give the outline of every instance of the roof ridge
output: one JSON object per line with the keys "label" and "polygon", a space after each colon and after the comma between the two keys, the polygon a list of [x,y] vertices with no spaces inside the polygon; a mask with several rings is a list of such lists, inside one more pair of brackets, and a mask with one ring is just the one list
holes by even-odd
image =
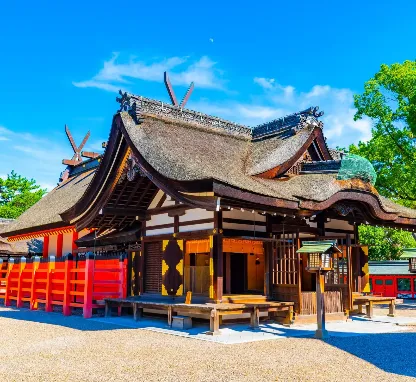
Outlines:
{"label": "roof ridge", "polygon": [[311,124],[321,128],[323,128],[323,123],[317,119],[323,115],[323,111],[319,112],[319,106],[311,107],[302,111],[290,114],[265,123],[260,124],[252,128],[252,133],[253,139],[260,139],[270,137],[282,132],[283,131],[292,129],[296,132]]}
{"label": "roof ridge", "polygon": [[240,135],[248,138],[252,138],[252,129],[247,126],[229,121],[215,116],[211,116],[200,112],[171,105],[168,103],[148,98],[127,93],[128,92],[123,93],[120,91],[121,98],[117,97],[117,100],[121,105],[119,112],[124,111],[129,111],[132,116],[135,117],[137,122],[140,120],[140,113],[147,113],[161,116],[176,120],[180,122],[189,122],[213,128],[221,128],[234,134]]}
{"label": "roof ridge", "polygon": [[252,127],[237,123],[221,118],[203,113],[198,111],[187,109],[161,101],[125,92],[119,90],[120,97],[115,98],[120,104],[119,112],[124,111],[128,111],[137,122],[140,122],[140,114],[145,113],[166,117],[181,122],[189,122],[212,128],[220,128],[226,131],[254,140],[258,140],[265,139],[288,130],[293,129],[295,133],[304,128],[311,125],[322,128],[324,124],[317,119],[324,114],[317,106],[309,108],[299,112],[293,113],[271,121]]}

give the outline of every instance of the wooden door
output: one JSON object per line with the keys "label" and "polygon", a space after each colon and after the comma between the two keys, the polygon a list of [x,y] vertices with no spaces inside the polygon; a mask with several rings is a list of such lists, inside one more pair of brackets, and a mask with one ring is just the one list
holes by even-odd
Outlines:
{"label": "wooden door", "polygon": [[382,278],[378,277],[373,277],[372,280],[372,293],[375,295],[379,295],[383,296],[384,294],[384,281]]}
{"label": "wooden door", "polygon": [[146,243],[145,248],[145,256],[144,260],[145,264],[144,271],[144,291],[147,293],[161,293],[162,279],[162,242],[155,242],[151,243]]}
{"label": "wooden door", "polygon": [[384,295],[382,296],[389,297],[396,297],[394,284],[394,279],[389,277],[384,280]]}

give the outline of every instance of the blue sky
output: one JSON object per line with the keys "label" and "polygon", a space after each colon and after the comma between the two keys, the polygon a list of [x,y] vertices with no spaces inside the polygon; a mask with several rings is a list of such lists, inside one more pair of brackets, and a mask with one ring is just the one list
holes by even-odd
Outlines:
{"label": "blue sky", "polygon": [[119,88],[138,94],[168,102],[168,96],[163,84],[163,71],[168,70],[178,98],[182,96],[191,81],[196,83],[188,107],[252,126],[316,104],[324,111],[325,133],[331,146],[344,146],[370,137],[371,121],[353,122],[352,94],[362,91],[364,82],[374,74],[382,63],[393,63],[415,58],[414,43],[416,36],[416,3],[412,1],[351,1],[341,3],[330,1],[276,1],[265,2],[223,1],[142,2],[78,1],[0,2],[0,177],[14,170],[27,177],[32,177],[49,189],[55,185],[62,170],[61,160],[73,156],[64,132],[64,124],[69,126],[78,144],[89,129],[92,135],[85,149],[97,151],[108,137],[112,116],[117,111],[116,92]]}

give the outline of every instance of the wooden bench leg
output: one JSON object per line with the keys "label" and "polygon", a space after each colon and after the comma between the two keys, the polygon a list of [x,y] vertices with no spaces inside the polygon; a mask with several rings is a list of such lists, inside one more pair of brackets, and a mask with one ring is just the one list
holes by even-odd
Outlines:
{"label": "wooden bench leg", "polygon": [[111,315],[111,306],[110,302],[106,301],[105,304],[105,309],[104,316],[106,317],[110,317]]}
{"label": "wooden bench leg", "polygon": [[258,329],[259,327],[259,309],[256,307],[254,307],[252,313],[251,311],[251,316],[250,325],[252,329]]}
{"label": "wooden bench leg", "polygon": [[293,322],[293,308],[294,307],[290,306],[283,321],[283,325],[288,326],[290,326]]}
{"label": "wooden bench leg", "polygon": [[373,302],[371,301],[369,301],[366,306],[366,316],[369,318],[373,318]]}
{"label": "wooden bench leg", "polygon": [[168,326],[171,327],[172,325],[172,308],[170,305],[168,308]]}
{"label": "wooden bench leg", "polygon": [[389,308],[389,312],[388,316],[393,317],[395,316],[395,301],[392,300],[390,303]]}
{"label": "wooden bench leg", "polygon": [[206,334],[215,335],[219,335],[220,333],[219,329],[220,325],[219,322],[220,320],[218,312],[216,309],[212,309],[214,310],[211,310],[210,319],[210,331]]}
{"label": "wooden bench leg", "polygon": [[358,314],[363,314],[362,304],[358,304]]}
{"label": "wooden bench leg", "polygon": [[140,308],[136,305],[138,304],[133,304],[133,316],[135,321],[137,321],[141,319],[143,315],[143,308]]}

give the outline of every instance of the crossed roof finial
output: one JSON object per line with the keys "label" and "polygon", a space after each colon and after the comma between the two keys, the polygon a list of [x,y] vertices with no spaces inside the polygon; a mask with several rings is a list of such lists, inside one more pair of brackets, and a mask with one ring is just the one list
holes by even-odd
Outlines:
{"label": "crossed roof finial", "polygon": [[164,72],[164,82],[171,100],[173,106],[184,108],[192,93],[194,88],[194,82],[191,83],[186,92],[180,104],[178,102],[167,72]]}
{"label": "crossed roof finial", "polygon": [[82,151],[82,150],[90,136],[90,131],[88,131],[83,140],[79,146],[76,145],[71,133],[67,125],[65,125],[65,131],[68,138],[73,149],[74,153],[72,159],[65,159],[61,162],[65,165],[73,166],[78,164],[82,162],[83,161],[82,157],[91,158],[95,158],[99,156],[99,154],[98,153]]}

